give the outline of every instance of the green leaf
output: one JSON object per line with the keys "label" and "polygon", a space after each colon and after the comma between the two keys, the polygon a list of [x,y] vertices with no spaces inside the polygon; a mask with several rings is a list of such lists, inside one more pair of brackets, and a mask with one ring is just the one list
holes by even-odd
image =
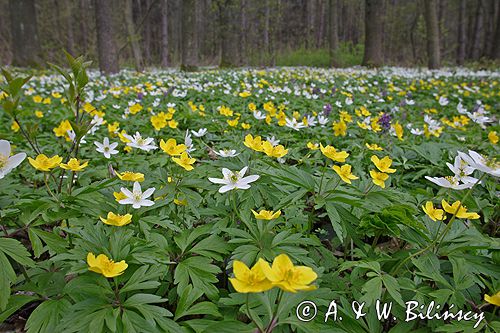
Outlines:
{"label": "green leaf", "polygon": [[1,312],[0,315],[0,323],[1,323],[11,316],[14,313],[20,309],[25,305],[29,303],[38,299],[39,298],[35,296],[25,295],[12,295],[10,298],[5,311]]}
{"label": "green leaf", "polygon": [[69,301],[65,299],[60,299],[58,300],[48,300],[40,304],[31,314],[26,323],[27,333],[50,332],[57,332],[56,328],[60,321],[63,315],[68,309],[71,305]]}
{"label": "green leaf", "polygon": [[145,265],[138,268],[123,287],[120,289],[120,293],[137,290],[151,289],[159,286],[160,282],[157,281],[159,277],[163,275],[166,269],[165,267],[157,266],[149,266]]}
{"label": "green leaf", "polygon": [[30,255],[26,248],[18,241],[14,239],[10,238],[0,238],[0,252],[4,253],[20,264],[23,265],[32,267],[35,263],[30,257]]}
{"label": "green leaf", "polygon": [[345,233],[342,225],[342,221],[339,214],[336,209],[335,205],[330,202],[327,202],[325,206],[328,216],[331,222],[333,228],[337,236],[340,240],[342,243],[344,240]]}
{"label": "green leaf", "polygon": [[10,285],[16,280],[16,276],[15,272],[10,264],[10,263],[6,256],[0,251],[0,310],[3,311],[5,310],[9,300],[10,294]]}

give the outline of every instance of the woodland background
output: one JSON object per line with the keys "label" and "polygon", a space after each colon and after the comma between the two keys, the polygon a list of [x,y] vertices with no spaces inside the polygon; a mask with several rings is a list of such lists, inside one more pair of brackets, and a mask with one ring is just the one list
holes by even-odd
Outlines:
{"label": "woodland background", "polygon": [[62,63],[64,59],[63,49],[74,55],[84,54],[105,72],[111,73],[125,67],[134,68],[180,66],[184,69],[194,69],[200,66],[259,66],[292,65],[320,66],[387,65],[439,67],[445,65],[462,65],[497,66],[500,55],[500,0],[237,0],[0,0],[0,63],[18,66],[43,67],[47,62]]}

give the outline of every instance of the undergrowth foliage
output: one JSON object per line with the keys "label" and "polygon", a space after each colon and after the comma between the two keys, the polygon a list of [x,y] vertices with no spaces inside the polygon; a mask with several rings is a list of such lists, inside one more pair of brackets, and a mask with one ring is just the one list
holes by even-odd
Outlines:
{"label": "undergrowth foliage", "polygon": [[[498,126],[499,88],[498,73],[461,70],[431,72],[391,69],[378,71],[277,68],[266,70],[208,70],[200,72],[152,71],[145,73],[124,71],[108,78],[88,69],[90,64],[67,54],[68,69],[52,65],[52,71],[31,77],[2,70],[0,139],[0,322],[9,327],[24,325],[27,332],[359,332],[498,331],[500,324],[494,312],[500,304],[498,220]],[[405,309],[409,300],[485,315],[481,322],[425,319],[405,321]],[[314,301],[322,315],[334,299],[344,320],[300,321],[296,314],[297,305],[305,300]],[[374,310],[357,319],[350,306],[354,300],[372,307],[378,300],[392,304],[393,319],[379,320]]]}

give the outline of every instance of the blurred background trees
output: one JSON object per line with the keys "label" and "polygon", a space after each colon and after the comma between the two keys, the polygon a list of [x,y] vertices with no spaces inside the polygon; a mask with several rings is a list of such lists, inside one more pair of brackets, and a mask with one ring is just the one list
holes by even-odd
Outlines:
{"label": "blurred background trees", "polygon": [[204,0],[0,0],[0,63],[21,66],[42,66],[46,61],[62,63],[62,48],[73,54],[84,54],[98,64],[102,71],[112,73],[123,67],[132,67],[139,70],[149,66],[180,66],[187,70],[202,66],[271,66],[276,65],[347,66],[364,64],[370,66],[392,65],[437,67],[444,65],[475,63],[491,63],[500,59],[500,1],[495,0]]}

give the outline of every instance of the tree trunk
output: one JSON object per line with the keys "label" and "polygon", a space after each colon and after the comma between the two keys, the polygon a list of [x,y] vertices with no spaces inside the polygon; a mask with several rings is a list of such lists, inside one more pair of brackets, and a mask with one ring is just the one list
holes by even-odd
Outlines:
{"label": "tree trunk", "polygon": [[112,20],[111,18],[113,14],[112,3],[111,1],[105,1],[95,0],[94,3],[96,20],[99,66],[101,72],[106,73],[115,73],[119,71],[116,45],[114,40]]}
{"label": "tree trunk", "polygon": [[492,51],[490,57],[493,59],[500,59],[500,6],[498,6],[496,13],[496,26],[494,34],[493,32]]}
{"label": "tree trunk", "polygon": [[338,8],[337,0],[329,0],[329,41],[330,61],[333,66],[338,66],[336,59],[336,53],[338,49],[339,45],[338,30],[338,17],[337,13],[339,6]]}
{"label": "tree trunk", "polygon": [[438,17],[437,19],[436,0],[424,0],[424,12],[426,27],[427,43],[427,47],[428,65],[429,69],[435,69],[440,67],[440,51],[439,36]]}
{"label": "tree trunk", "polygon": [[67,33],[67,52],[71,54],[73,56],[75,56],[74,41],[74,39],[73,26],[75,22],[73,21],[72,8],[72,3],[70,2],[64,2],[65,12],[65,17]]}
{"label": "tree trunk", "polygon": [[[151,53],[152,39],[151,34],[152,36],[151,19],[146,19],[144,23],[144,63],[146,66],[151,64],[152,57]],[[146,0],[145,5],[145,9],[148,11],[151,5],[151,0]],[[141,18],[144,15],[149,15],[143,11],[145,10],[141,10],[142,16],[141,14]],[[142,7],[142,3],[140,0],[139,3]]]}
{"label": "tree trunk", "polygon": [[161,0],[161,48],[160,52],[161,56],[161,67],[169,67],[169,55],[168,44],[169,40],[168,35],[168,0]]}
{"label": "tree trunk", "polygon": [[181,3],[182,18],[181,27],[181,34],[182,38],[181,45],[181,69],[186,70],[192,70],[196,68],[197,62],[197,56],[195,22],[195,0],[182,0]]}
{"label": "tree trunk", "polygon": [[10,0],[9,4],[11,27],[11,35],[13,58],[12,64],[15,66],[36,66],[41,64],[41,51],[38,33],[35,6],[35,0]]}
{"label": "tree trunk", "polygon": [[383,65],[382,42],[382,36],[384,16],[383,7],[383,0],[365,0],[365,46],[363,62],[363,66],[373,66],[377,67]]}
{"label": "tree trunk", "polygon": [[269,54],[270,48],[269,49],[270,42],[269,44],[270,36],[269,38],[270,32],[270,7],[269,0],[265,0],[265,5],[264,12],[265,10],[264,19],[264,34],[263,38],[264,42],[264,48],[263,52],[266,59]]}
{"label": "tree trunk", "polygon": [[460,0],[459,8],[458,29],[458,34],[457,61],[457,65],[463,65],[465,60],[466,50],[466,25],[465,21],[466,19],[465,15],[466,11],[466,0]]}
{"label": "tree trunk", "polygon": [[128,37],[134,61],[135,68],[138,72],[143,70],[143,63],[141,50],[138,39],[139,39],[138,35],[135,32],[135,27],[133,17],[133,5],[132,0],[125,0],[125,20],[127,32]]}
{"label": "tree trunk", "polygon": [[478,0],[474,17],[474,23],[469,45],[469,57],[476,60],[479,58],[480,38],[483,23],[482,14],[482,1]]}
{"label": "tree trunk", "polygon": [[82,53],[87,52],[88,38],[88,33],[86,17],[88,10],[87,4],[86,0],[80,0],[79,7],[80,24],[81,38],[81,47],[80,52]]}
{"label": "tree trunk", "polygon": [[219,34],[221,49],[220,63],[220,67],[232,67],[236,65],[237,56],[235,51],[236,45],[236,41],[233,20],[234,22],[234,5],[233,0],[225,0],[218,3],[219,29]]}

